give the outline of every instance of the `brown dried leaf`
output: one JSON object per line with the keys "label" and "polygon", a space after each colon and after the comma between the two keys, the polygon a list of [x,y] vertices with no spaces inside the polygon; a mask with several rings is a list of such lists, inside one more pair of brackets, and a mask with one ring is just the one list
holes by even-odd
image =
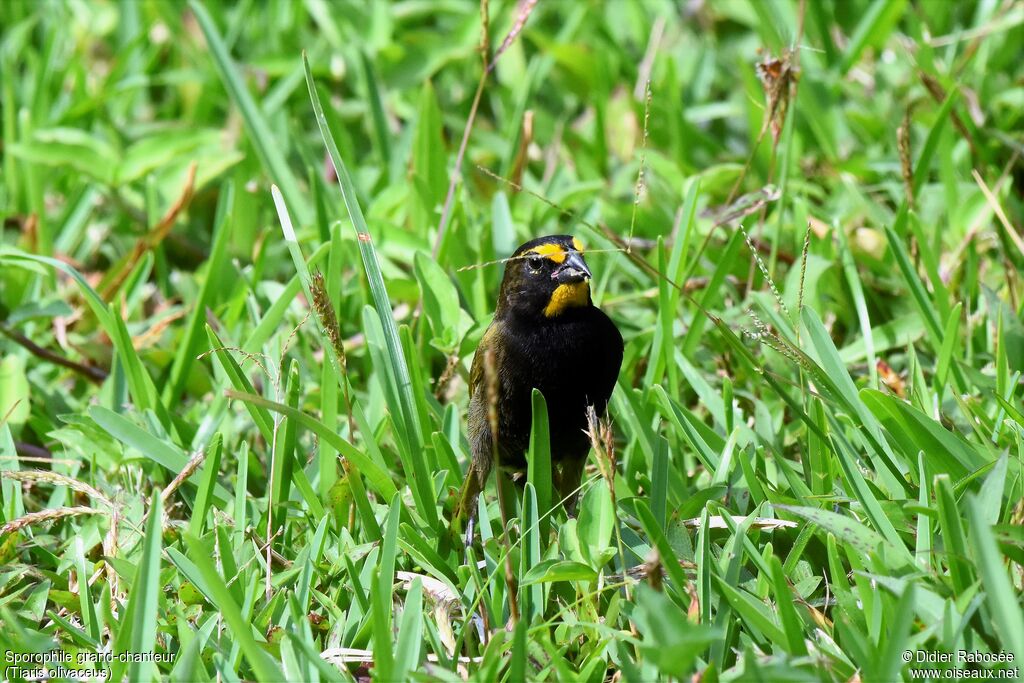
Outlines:
{"label": "brown dried leaf", "polygon": [[876,362],[876,366],[879,376],[883,383],[891,389],[901,399],[906,397],[905,388],[905,382],[900,376],[885,360],[878,358]]}
{"label": "brown dried leaf", "polygon": [[762,130],[770,128],[773,140],[773,147],[778,145],[790,101],[797,78],[797,72],[792,62],[793,52],[786,49],[780,58],[768,56],[756,65],[756,70],[765,93],[766,103],[766,111],[764,124]]}

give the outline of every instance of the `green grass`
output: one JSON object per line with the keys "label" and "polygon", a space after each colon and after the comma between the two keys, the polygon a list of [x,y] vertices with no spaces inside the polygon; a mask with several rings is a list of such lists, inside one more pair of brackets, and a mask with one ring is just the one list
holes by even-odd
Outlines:
{"label": "green grass", "polygon": [[[1024,285],[1022,162],[1024,3],[718,0],[698,3],[540,1],[527,18],[514,1],[491,2],[486,23],[476,2],[87,2],[0,2],[0,208],[0,650],[13,654],[114,652],[106,668],[114,680],[690,680],[907,680],[927,667],[1010,671],[1024,659]],[[590,458],[575,518],[567,518],[542,467],[531,470],[504,531],[493,483],[482,498],[475,549],[453,548],[446,524],[469,458],[464,426],[469,362],[493,311],[503,258],[522,240],[566,231],[587,244],[596,300],[621,327],[627,350],[611,408],[612,434]],[[960,650],[1014,657],[1010,664],[905,664],[904,652],[955,653]],[[459,152],[485,61],[491,61],[463,156]],[[531,439],[530,463],[551,459],[543,427]],[[756,63],[792,81],[760,81]],[[115,656],[142,651],[162,655],[151,662]]]}

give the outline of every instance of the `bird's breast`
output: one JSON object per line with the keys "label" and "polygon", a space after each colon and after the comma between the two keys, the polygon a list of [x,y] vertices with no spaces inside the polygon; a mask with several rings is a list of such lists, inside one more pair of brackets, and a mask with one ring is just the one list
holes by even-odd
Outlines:
{"label": "bird's breast", "polygon": [[546,399],[553,432],[561,427],[574,431],[586,426],[585,407],[594,404],[601,413],[613,387],[621,356],[621,338],[613,326],[609,328],[602,323],[608,319],[598,309],[591,309],[595,315],[576,315],[554,320],[544,325],[526,325],[520,333],[507,335],[513,342],[508,350],[509,362],[505,365],[514,375],[507,380],[515,395],[512,400],[520,404],[528,404],[533,387],[539,389]]}

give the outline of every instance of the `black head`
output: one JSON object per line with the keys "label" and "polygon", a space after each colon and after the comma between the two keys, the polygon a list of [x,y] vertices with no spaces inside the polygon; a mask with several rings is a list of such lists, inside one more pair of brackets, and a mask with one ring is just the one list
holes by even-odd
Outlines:
{"label": "black head", "polygon": [[500,316],[512,314],[553,319],[570,309],[591,305],[589,281],[592,276],[583,256],[583,244],[572,235],[552,235],[534,239],[520,246],[507,262],[501,287],[496,315]]}

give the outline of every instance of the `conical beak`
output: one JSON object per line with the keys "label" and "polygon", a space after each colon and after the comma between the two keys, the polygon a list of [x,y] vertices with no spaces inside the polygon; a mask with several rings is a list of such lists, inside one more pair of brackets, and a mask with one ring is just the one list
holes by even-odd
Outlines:
{"label": "conical beak", "polygon": [[581,254],[576,251],[569,251],[566,259],[554,272],[552,276],[559,284],[571,283],[578,283],[591,279],[591,274]]}

